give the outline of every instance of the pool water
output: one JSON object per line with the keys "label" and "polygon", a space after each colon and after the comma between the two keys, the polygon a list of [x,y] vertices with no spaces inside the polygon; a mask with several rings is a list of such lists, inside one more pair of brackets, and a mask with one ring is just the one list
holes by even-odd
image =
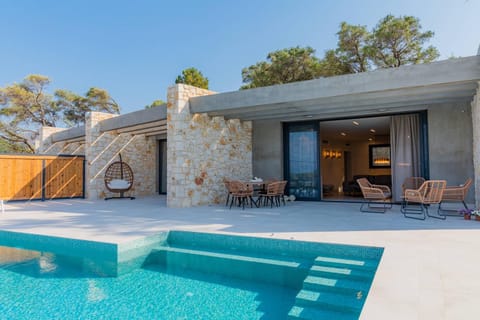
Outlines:
{"label": "pool water", "polygon": [[147,266],[116,277],[107,277],[90,271],[83,271],[68,263],[64,265],[51,254],[43,254],[30,260],[10,265],[3,264],[0,270],[0,319],[185,319],[283,319],[295,300],[296,291],[276,286],[190,271],[182,271],[181,273],[169,272],[163,266]]}
{"label": "pool water", "polygon": [[[250,319],[358,319],[383,249],[223,235],[172,231],[120,245],[7,232],[0,232],[0,319]],[[369,270],[339,268],[338,264],[360,264]],[[343,259],[325,257],[326,252]],[[354,254],[357,260],[345,260]]]}

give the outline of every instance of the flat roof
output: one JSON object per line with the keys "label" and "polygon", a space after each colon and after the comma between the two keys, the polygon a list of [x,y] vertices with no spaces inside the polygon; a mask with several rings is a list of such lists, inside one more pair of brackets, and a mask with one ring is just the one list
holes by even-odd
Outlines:
{"label": "flat roof", "polygon": [[100,122],[100,130],[101,132],[114,130],[131,127],[167,119],[166,103],[159,106],[151,108],[145,109],[140,110],[104,120]]}
{"label": "flat roof", "polygon": [[323,78],[280,85],[195,97],[189,100],[191,113],[206,113],[212,116],[221,116],[246,120],[273,119],[293,120],[308,117],[327,119],[347,115],[364,115],[419,110],[426,109],[427,105],[446,102],[471,101],[477,89],[480,78],[480,55],[462,58],[451,59],[425,64],[403,66],[398,68],[380,69],[369,72]]}
{"label": "flat roof", "polygon": [[70,140],[80,138],[85,136],[85,126],[77,126],[79,127],[74,127],[63,130],[52,134],[51,137],[53,143],[57,142]]}

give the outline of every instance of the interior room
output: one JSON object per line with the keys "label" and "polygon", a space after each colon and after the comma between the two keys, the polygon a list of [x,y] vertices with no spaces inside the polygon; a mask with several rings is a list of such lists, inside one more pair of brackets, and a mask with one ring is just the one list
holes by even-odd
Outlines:
{"label": "interior room", "polygon": [[319,126],[321,150],[320,164],[321,172],[322,200],[331,200],[356,201],[361,200],[362,194],[356,180],[361,177],[367,177],[371,183],[387,185],[391,187],[392,183],[390,163],[390,116],[362,118],[322,121]]}

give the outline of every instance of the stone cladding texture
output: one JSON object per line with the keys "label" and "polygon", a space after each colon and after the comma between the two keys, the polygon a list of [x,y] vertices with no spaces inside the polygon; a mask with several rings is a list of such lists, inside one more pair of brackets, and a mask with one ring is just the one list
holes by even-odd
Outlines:
{"label": "stone cladding texture", "polygon": [[64,143],[52,143],[51,135],[55,133],[66,130],[65,128],[53,127],[48,127],[44,126],[40,128],[38,137],[36,141],[36,149],[35,153],[40,154],[59,154],[61,149],[64,147]]}
{"label": "stone cladding texture", "polygon": [[471,105],[472,114],[473,130],[473,156],[474,172],[475,182],[474,180],[475,188],[475,198],[476,208],[480,208],[480,194],[479,196],[480,188],[480,126],[478,125],[480,122],[480,80],[477,86],[477,90]]}
{"label": "stone cladding texture", "polygon": [[252,125],[251,121],[226,120],[222,117],[211,117],[205,114],[191,114],[189,108],[189,98],[199,96],[214,94],[210,91],[182,84],[178,84],[168,89],[167,117],[167,134],[168,138],[167,151],[167,206],[172,207],[187,207],[220,203],[225,201],[226,191],[223,180],[225,178],[246,180],[252,178]]}
{"label": "stone cladding texture", "polygon": [[132,135],[128,133],[117,134],[115,131],[105,132],[100,132],[100,122],[115,115],[97,112],[92,112],[87,114],[86,123],[86,154],[85,154],[87,162],[86,169],[86,188],[87,198],[92,199],[96,199],[119,195],[112,193],[106,189],[104,181],[105,172],[108,166],[112,163],[119,160],[118,154],[121,153],[123,161],[131,167],[134,175],[134,182],[133,187],[124,195],[139,196],[154,195],[156,187],[156,141],[152,138],[148,138],[144,135]]}

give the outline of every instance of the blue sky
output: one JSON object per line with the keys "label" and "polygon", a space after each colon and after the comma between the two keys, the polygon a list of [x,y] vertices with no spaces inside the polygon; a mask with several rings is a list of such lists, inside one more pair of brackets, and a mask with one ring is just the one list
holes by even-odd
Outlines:
{"label": "blue sky", "polygon": [[366,0],[361,1],[331,0],[237,0],[129,1],[90,0],[50,1],[1,0],[0,5],[0,87],[20,81],[28,74],[44,74],[52,79],[51,89],[66,89],[83,94],[92,86],[107,89],[122,108],[122,113],[138,110],[156,99],[166,100],[166,91],[183,69],[194,66],[210,80],[210,89],[218,92],[235,91],[242,85],[241,72],[243,68],[265,59],[269,51],[295,46],[310,46],[317,50],[316,56],[322,57],[325,50],[336,47],[336,33],[341,22],[365,25],[370,29],[387,14],[417,16],[424,29],[436,32],[431,44],[439,49],[442,60],[453,56],[474,56],[480,44],[480,0],[420,0],[384,1]]}

